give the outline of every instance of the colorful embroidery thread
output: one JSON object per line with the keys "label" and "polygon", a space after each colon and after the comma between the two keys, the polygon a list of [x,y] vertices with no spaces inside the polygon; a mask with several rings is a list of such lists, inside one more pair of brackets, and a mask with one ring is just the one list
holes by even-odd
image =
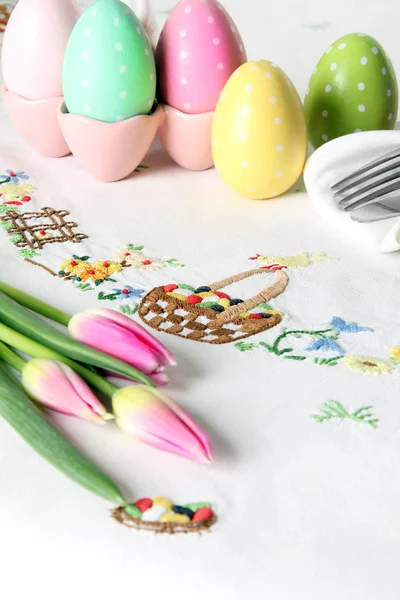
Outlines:
{"label": "colorful embroidery thread", "polygon": [[320,413],[312,415],[312,417],[317,423],[322,423],[328,420],[336,419],[345,420],[350,420],[359,423],[367,424],[368,425],[375,429],[377,428],[379,419],[375,417],[371,411],[374,407],[371,405],[362,407],[350,413],[338,402],[332,399],[330,402],[322,403]]}
{"label": "colorful embroidery thread", "polygon": [[[196,302],[192,303],[170,295],[168,290],[171,286],[155,288],[144,297],[139,308],[139,315],[146,324],[155,329],[196,341],[214,344],[228,343],[245,338],[273,327],[281,321],[281,317],[277,310],[274,314],[269,314],[267,319],[257,314],[258,318],[247,318],[246,313],[282,293],[286,288],[288,281],[287,274],[280,270],[276,272],[277,279],[274,284],[263,290],[253,298],[233,304],[228,303],[226,307],[218,305],[218,311],[213,307],[202,307],[198,300],[202,298],[193,294]],[[245,272],[205,287],[212,292],[217,293],[223,288],[231,284],[256,274],[265,273],[265,269],[261,268]]]}
{"label": "colorful embroidery thread", "polygon": [[115,520],[129,528],[141,530],[148,530],[158,533],[166,533],[170,534],[181,533],[200,533],[210,529],[212,525],[216,522],[216,518],[210,504],[200,502],[183,505],[176,505],[169,498],[159,497],[152,498],[143,498],[139,500],[134,504],[112,510],[112,515]]}

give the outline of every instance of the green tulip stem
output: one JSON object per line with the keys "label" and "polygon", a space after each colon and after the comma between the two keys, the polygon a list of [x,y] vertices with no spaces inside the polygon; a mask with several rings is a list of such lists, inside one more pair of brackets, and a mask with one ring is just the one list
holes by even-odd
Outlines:
{"label": "green tulip stem", "polygon": [[[99,375],[93,372],[72,360],[15,331],[0,322],[0,340],[6,344],[15,348],[26,355],[36,358],[43,358],[53,360],[57,360],[69,366],[84,379],[91,386],[111,399],[118,388]],[[0,354],[6,362],[10,362],[1,354]],[[0,351],[3,352],[2,348]]]}
{"label": "green tulip stem", "polygon": [[41,315],[65,326],[67,326],[72,316],[38,299],[31,295],[0,281],[0,290],[5,294],[23,306]]}
{"label": "green tulip stem", "polygon": [[1,359],[13,368],[21,372],[23,368],[26,363],[26,361],[14,352],[6,345],[0,341],[0,359]]}

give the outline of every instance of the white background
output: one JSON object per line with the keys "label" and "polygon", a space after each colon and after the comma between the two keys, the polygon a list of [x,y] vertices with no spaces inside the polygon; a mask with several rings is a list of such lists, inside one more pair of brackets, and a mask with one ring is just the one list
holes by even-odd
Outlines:
{"label": "white background", "polygon": [[[178,600],[222,599],[321,600],[394,600],[399,598],[400,414],[399,376],[373,378],[352,373],[343,367],[325,370],[308,361],[300,363],[280,359],[259,351],[241,354],[232,346],[212,346],[163,336],[180,363],[172,373],[170,391],[205,427],[214,441],[215,462],[208,468],[141,446],[112,426],[100,428],[65,417],[56,419],[65,431],[96,462],[116,479],[130,498],[166,494],[178,502],[211,500],[220,519],[211,533],[201,536],[158,536],[126,530],[109,519],[107,503],[79,488],[34,454],[4,422],[0,422],[0,595],[8,600],[16,598],[128,598]],[[280,255],[322,251],[341,260],[293,272],[287,293],[275,304],[290,317],[290,326],[318,327],[336,314],[374,328],[375,334],[360,333],[349,339],[348,350],[386,356],[391,345],[400,345],[398,255],[375,256],[348,244],[313,212],[306,195],[295,195],[263,203],[248,202],[226,189],[214,171],[190,174],[167,162],[157,150],[146,162],[154,167],[146,175],[115,184],[101,184],[79,169],[72,158],[53,161],[38,158],[14,132],[0,104],[0,168],[23,169],[34,177],[40,205],[67,208],[89,236],[109,249],[121,248],[127,240],[144,244],[161,257],[175,256],[188,266],[179,277],[206,283],[255,266],[247,258],[257,252]],[[355,31],[371,34],[382,43],[400,74],[399,7],[395,1],[352,0],[299,2],[288,0],[273,2],[225,0],[225,4],[242,33],[250,59],[266,58],[279,63],[302,93],[321,54],[338,36]],[[14,247],[0,234],[0,277],[72,313],[94,304],[96,300],[18,259]],[[355,408],[372,402],[380,421],[377,431],[352,423],[316,424],[311,417],[322,403],[332,398]],[[177,274],[171,271],[154,274],[153,284],[170,283]],[[172,8],[168,2],[156,2],[157,11]],[[248,292],[258,285],[254,281],[242,290]],[[275,331],[259,339],[274,340]]]}

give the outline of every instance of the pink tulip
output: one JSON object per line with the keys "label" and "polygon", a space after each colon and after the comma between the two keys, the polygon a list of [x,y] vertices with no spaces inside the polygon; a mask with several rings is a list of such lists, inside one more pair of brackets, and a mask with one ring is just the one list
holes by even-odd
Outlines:
{"label": "pink tulip", "polygon": [[106,410],[85,382],[72,368],[56,360],[40,359],[33,359],[26,363],[22,371],[22,383],[27,392],[37,401],[47,407],[59,412],[79,417],[85,420],[103,425],[108,416]]}
{"label": "pink tulip", "polygon": [[129,364],[150,377],[156,385],[164,385],[168,383],[168,378],[164,372],[165,366],[172,366],[177,363],[165,346],[138,324],[128,317],[113,310],[104,308],[92,308],[76,314],[69,322],[68,329],[70,336],[80,342],[108,354]]}
{"label": "pink tulip", "polygon": [[209,463],[212,459],[212,452],[210,443],[206,434],[184,409],[162,391],[142,385],[120,388],[114,395],[112,401],[116,423],[122,430],[133,435],[140,441],[167,452],[174,453],[195,461]]}

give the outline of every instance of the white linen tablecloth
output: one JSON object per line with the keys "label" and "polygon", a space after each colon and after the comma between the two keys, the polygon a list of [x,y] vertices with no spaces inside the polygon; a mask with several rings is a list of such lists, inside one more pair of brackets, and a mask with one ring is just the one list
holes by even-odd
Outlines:
{"label": "white linen tablecloth", "polygon": [[[114,477],[132,499],[163,494],[178,502],[211,501],[219,520],[205,535],[156,535],[125,529],[109,518],[108,504],[71,482],[34,453],[5,422],[0,421],[0,595],[6,599],[37,597],[44,599],[132,597],[147,600],[253,599],[292,600],[397,600],[399,596],[400,460],[400,348],[400,315],[399,254],[379,255],[352,245],[314,211],[300,181],[289,195],[260,203],[241,198],[225,186],[214,170],[195,174],[178,168],[156,144],[144,161],[146,168],[121,183],[101,184],[79,168],[73,157],[55,160],[41,158],[24,143],[12,127],[0,103],[0,173],[24,171],[22,195],[10,189],[0,199],[21,212],[38,212],[44,207],[68,211],[77,231],[88,236],[80,242],[49,243],[39,250],[19,244],[6,229],[0,232],[0,278],[72,313],[90,306],[106,306],[134,313],[138,299],[113,291],[132,288],[147,291],[159,285],[182,282],[198,287],[253,268],[273,264],[284,267],[289,277],[288,289],[271,303],[271,310],[282,312],[282,324],[240,342],[212,345],[155,332],[177,357],[178,366],[170,371],[169,392],[208,430],[216,450],[213,465],[204,467],[141,445],[112,425],[102,428],[59,415],[54,419],[88,456]],[[280,64],[302,94],[321,54],[337,37],[355,31],[369,33],[382,43],[400,74],[400,48],[398,42],[399,5],[393,0],[325,3],[317,0],[268,2],[224,0],[242,33],[250,59],[267,58]],[[139,261],[115,274],[116,282],[66,281],[59,275],[73,254],[91,261],[117,262],[129,245],[145,247],[132,251],[151,264],[139,269]],[[245,280],[226,292],[247,299],[277,276],[266,274]],[[172,3],[157,1],[157,16],[162,23]],[[362,406],[371,406],[369,418],[358,412]]]}

